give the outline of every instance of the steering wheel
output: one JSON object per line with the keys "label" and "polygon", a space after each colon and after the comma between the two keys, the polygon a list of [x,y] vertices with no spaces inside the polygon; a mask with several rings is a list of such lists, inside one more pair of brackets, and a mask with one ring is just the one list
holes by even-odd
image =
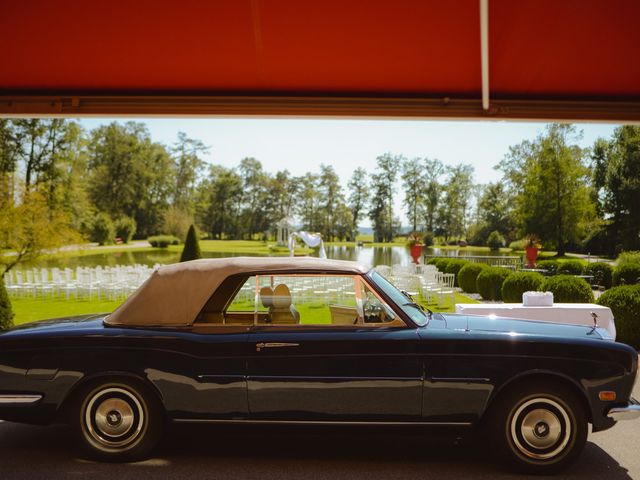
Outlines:
{"label": "steering wheel", "polygon": [[384,309],[379,305],[373,305],[371,301],[371,297],[367,296],[366,297],[363,303],[364,323],[379,323],[384,321],[382,315],[384,315]]}

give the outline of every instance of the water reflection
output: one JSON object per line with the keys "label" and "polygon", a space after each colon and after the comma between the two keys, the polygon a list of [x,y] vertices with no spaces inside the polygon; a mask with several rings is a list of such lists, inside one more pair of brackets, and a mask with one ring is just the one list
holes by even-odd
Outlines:
{"label": "water reflection", "polygon": [[[166,264],[178,262],[181,253],[158,249],[153,251],[123,251],[77,256],[65,256],[41,260],[38,266],[49,268],[55,267],[64,268],[107,266],[140,264],[150,266],[157,264]],[[412,261],[408,249],[403,246],[378,246],[374,247],[362,246],[326,246],[326,251],[328,258],[355,261],[368,266],[401,264],[406,265]],[[424,254],[429,255],[457,256],[482,255],[500,256],[509,255],[496,252],[491,253],[483,251],[463,250],[445,250],[436,247],[425,249]],[[228,253],[204,252],[203,256],[209,258],[216,258],[246,255],[246,253]]]}

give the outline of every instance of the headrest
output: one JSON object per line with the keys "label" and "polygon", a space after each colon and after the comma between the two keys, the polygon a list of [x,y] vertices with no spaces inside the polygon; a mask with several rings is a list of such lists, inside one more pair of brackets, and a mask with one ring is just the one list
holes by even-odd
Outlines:
{"label": "headrest", "polygon": [[279,309],[288,309],[291,305],[292,301],[290,291],[286,284],[280,284],[275,287],[273,294],[273,304],[274,308]]}
{"label": "headrest", "polygon": [[261,288],[259,293],[262,304],[265,308],[269,308],[274,305],[273,304],[273,295],[274,293],[272,288],[268,286],[266,286]]}

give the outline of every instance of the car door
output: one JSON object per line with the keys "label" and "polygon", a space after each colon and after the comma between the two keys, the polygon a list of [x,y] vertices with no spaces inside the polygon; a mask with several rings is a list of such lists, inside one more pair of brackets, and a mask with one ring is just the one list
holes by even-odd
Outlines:
{"label": "car door", "polygon": [[[418,421],[421,417],[423,370],[421,360],[415,355],[419,340],[416,328],[407,326],[358,276],[303,275],[268,279],[265,283],[275,287],[274,292],[278,291],[278,285],[286,285],[292,298],[291,302],[274,299],[262,303],[279,305],[285,313],[271,316],[271,320],[253,327],[249,334],[249,345],[252,350],[249,358],[247,380],[250,418],[258,420],[313,421]],[[296,311],[290,320],[285,312],[288,302]],[[377,305],[367,305],[367,294],[376,300]]]}

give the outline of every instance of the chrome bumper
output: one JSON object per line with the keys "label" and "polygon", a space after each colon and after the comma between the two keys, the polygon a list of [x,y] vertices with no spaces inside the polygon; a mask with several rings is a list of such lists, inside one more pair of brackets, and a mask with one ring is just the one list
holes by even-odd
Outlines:
{"label": "chrome bumper", "polygon": [[624,407],[615,407],[610,409],[607,416],[612,419],[616,421],[627,420],[632,420],[640,417],[640,402],[633,398],[630,398],[628,405]]}

